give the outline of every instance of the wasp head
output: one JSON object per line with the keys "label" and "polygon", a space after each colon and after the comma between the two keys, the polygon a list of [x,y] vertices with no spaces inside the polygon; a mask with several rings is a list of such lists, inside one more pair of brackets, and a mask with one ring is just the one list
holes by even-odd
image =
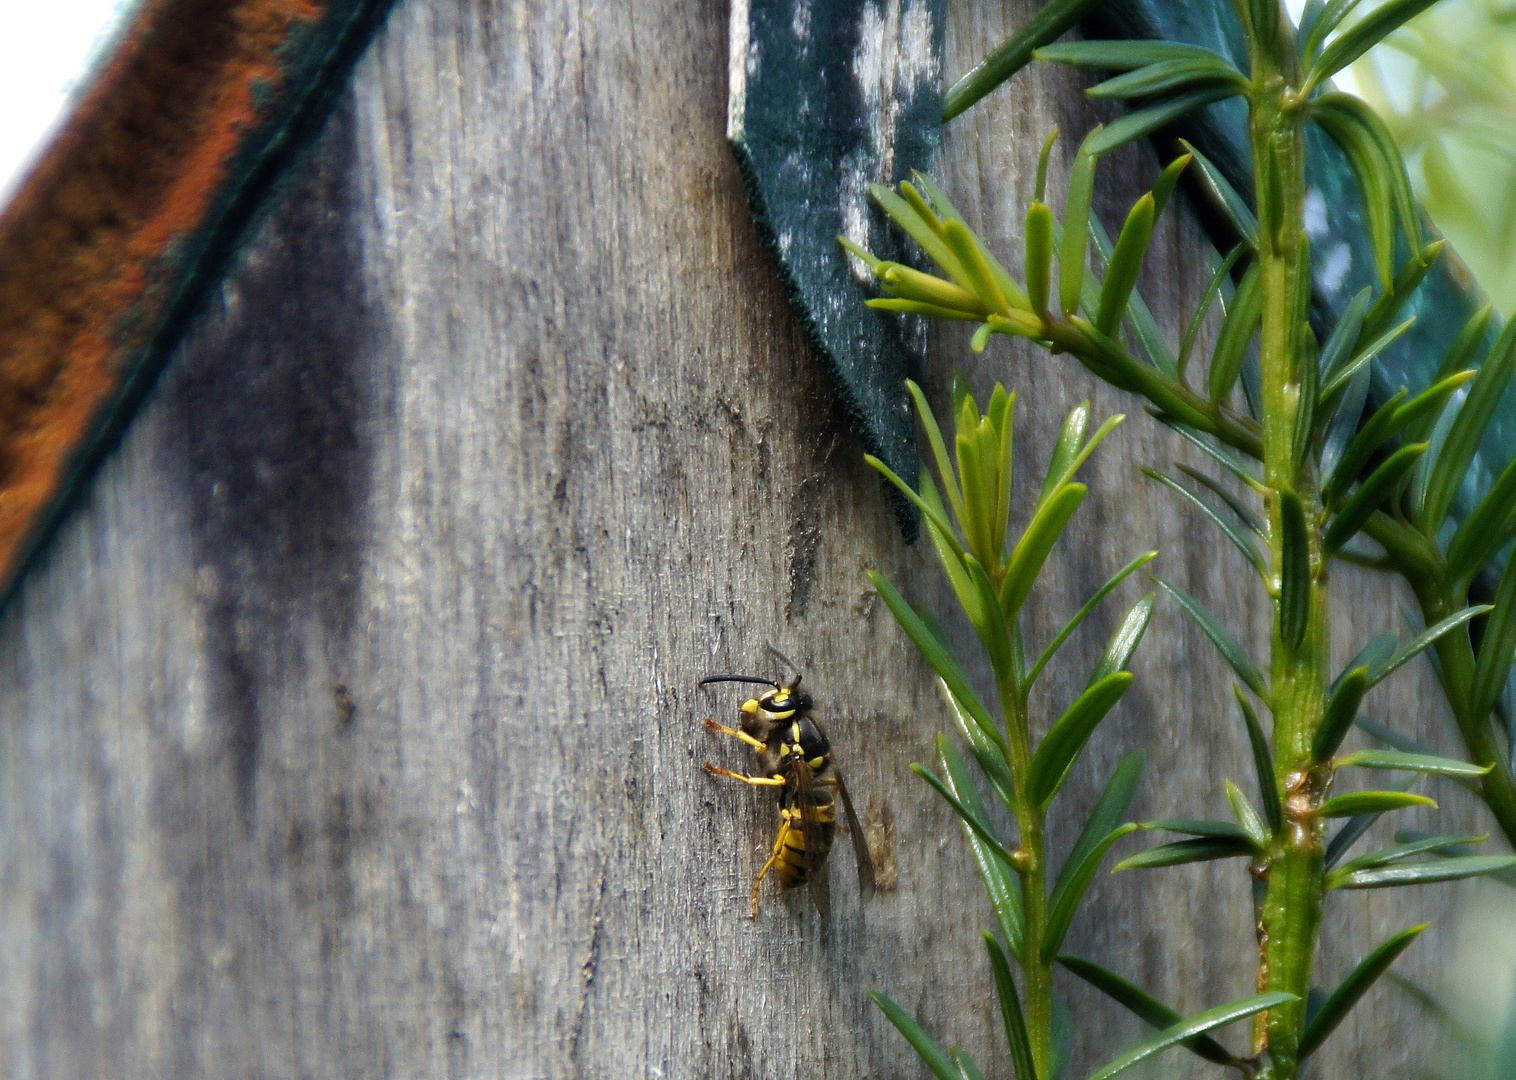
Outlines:
{"label": "wasp head", "polygon": [[701,681],[701,685],[719,682],[743,682],[761,685],[769,688],[744,703],[741,708],[743,715],[741,726],[744,732],[766,742],[784,722],[804,718],[813,706],[811,698],[797,689],[800,679],[798,675],[787,685],[752,676],[726,675],[710,677]]}
{"label": "wasp head", "polygon": [[813,704],[809,696],[799,691],[792,686],[778,686],[773,689],[747,701],[741,706],[742,712],[768,720],[777,721],[788,719],[797,715],[803,715],[811,709]]}

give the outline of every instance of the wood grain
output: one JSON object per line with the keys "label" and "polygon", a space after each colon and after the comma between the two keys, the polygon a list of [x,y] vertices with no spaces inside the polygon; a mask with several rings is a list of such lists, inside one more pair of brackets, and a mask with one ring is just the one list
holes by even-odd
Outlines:
{"label": "wood grain", "polygon": [[[902,550],[889,506],[787,310],[753,230],[723,137],[727,16],[721,4],[436,3],[400,7],[311,161],[167,374],[164,383],[0,625],[0,1073],[13,1077],[911,1077],[925,1074],[861,991],[877,986],[1007,1077],[977,932],[991,920],[954,822],[905,764],[924,759],[946,718],[920,664],[866,585],[864,567],[882,569],[917,602],[942,609],[945,592],[920,550]],[[734,713],[738,693],[696,691],[701,675],[764,668],[770,641],[802,663],[891,887],[860,913],[845,849],[836,856],[833,925],[822,928],[804,898],[766,895],[760,919],[746,919],[746,893],[775,827],[769,800],[700,773],[701,761],[737,765],[741,751],[699,725]],[[1218,661],[1165,606],[1136,665],[1139,682],[1059,797],[1077,811],[1125,750],[1148,749],[1142,815],[1223,813],[1222,775],[1246,778],[1246,755]],[[1103,878],[1068,947],[1141,979],[1186,1010],[1246,992],[1251,976],[1246,886],[1237,870],[1218,867]],[[1236,630],[1260,633],[1263,612],[1213,538],[1135,475],[1177,450],[1156,425],[1134,418],[1092,469],[1093,493],[1030,608],[1036,638],[1135,551],[1162,546],[1164,571],[1208,596]],[[1003,250],[1016,250],[1014,200],[1025,196],[1046,126],[1078,132],[1090,117],[1067,75],[1031,71],[948,133],[949,192]],[[971,360],[962,335],[936,337],[935,380],[964,364],[979,386],[1000,375],[1022,390],[1017,448],[1024,463],[1041,460],[1065,408],[1089,395],[1100,414],[1133,406],[1072,369],[1016,350]],[[1319,1075],[1414,1075],[1423,1018],[1384,991],[1351,1016]],[[1448,905],[1453,893],[1431,889],[1334,901],[1325,969],[1339,976],[1378,939]],[[1077,1077],[1138,1033],[1119,1013],[1069,981]],[[1446,746],[1428,674],[1418,668],[1381,691],[1374,708]],[[950,78],[1026,12],[950,4]],[[1184,309],[1178,288],[1201,273],[1193,227],[1164,239],[1152,300],[1161,320]],[[1340,620],[1339,645],[1393,620],[1387,582],[1353,577],[1344,586],[1365,614]],[[1149,164],[1133,153],[1109,178],[1113,206],[1128,198]],[[1082,680],[1082,668],[1060,667],[1042,703],[1051,713]],[[1119,614],[1111,608],[1069,654],[1088,663]],[[1414,973],[1435,970],[1440,928],[1402,961]],[[1450,795],[1440,825],[1476,818]]]}

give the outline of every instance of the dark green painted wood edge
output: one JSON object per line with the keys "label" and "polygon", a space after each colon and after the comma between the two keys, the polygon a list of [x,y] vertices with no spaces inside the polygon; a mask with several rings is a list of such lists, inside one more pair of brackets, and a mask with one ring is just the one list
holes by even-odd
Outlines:
{"label": "dark green painted wood edge", "polygon": [[[762,242],[773,259],[782,286],[818,359],[828,372],[865,448],[913,483],[917,474],[914,424],[903,382],[920,377],[924,362],[925,329],[920,320],[900,320],[862,306],[863,282],[834,238],[841,233],[887,258],[906,260],[912,256],[867,200],[866,183],[908,180],[912,169],[929,171],[940,136],[942,0],[906,0],[892,5],[869,2],[797,5],[787,0],[734,0],[732,17],[731,96],[728,132]],[[905,536],[913,540],[918,525],[913,508],[890,489]]]}

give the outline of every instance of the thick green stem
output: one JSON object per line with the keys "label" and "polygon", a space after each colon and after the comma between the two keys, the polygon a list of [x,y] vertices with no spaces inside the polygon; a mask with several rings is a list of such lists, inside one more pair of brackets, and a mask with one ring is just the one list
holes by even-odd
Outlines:
{"label": "thick green stem", "polygon": [[[1261,329],[1264,482],[1267,488],[1274,608],[1270,692],[1274,723],[1275,775],[1285,812],[1284,827],[1273,841],[1260,927],[1259,991],[1285,991],[1298,997],[1295,1002],[1269,1010],[1259,1025],[1260,1077],[1282,1080],[1296,1076],[1324,888],[1322,829],[1318,814],[1329,773],[1313,758],[1312,744],[1323,715],[1328,680],[1328,598],[1321,539],[1319,486],[1308,447],[1300,446],[1299,414],[1313,396],[1307,350],[1301,348],[1309,257],[1303,232],[1304,174],[1303,116],[1292,88],[1298,80],[1292,51],[1255,26],[1250,122],[1258,216],[1258,256],[1264,297]],[[1281,601],[1287,557],[1283,492],[1293,492],[1304,507],[1309,570],[1305,625],[1294,640],[1287,634]]]}
{"label": "thick green stem", "polygon": [[1033,1062],[1039,1077],[1052,1076],[1052,1015],[1053,977],[1050,963],[1043,959],[1042,946],[1047,930],[1047,873],[1043,808],[1027,795],[1031,756],[1031,742],[1025,707],[1019,688],[1009,681],[999,687],[1003,713],[1007,721],[1008,762],[1016,785],[1014,808],[1019,830],[1019,864],[1024,922],[1023,952],[1019,958],[1024,980],[1023,1008]]}

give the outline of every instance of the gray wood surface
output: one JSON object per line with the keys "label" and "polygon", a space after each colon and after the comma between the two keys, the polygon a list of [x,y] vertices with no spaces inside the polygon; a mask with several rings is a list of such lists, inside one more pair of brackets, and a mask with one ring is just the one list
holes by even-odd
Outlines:
{"label": "gray wood surface", "polygon": [[[0,627],[0,1073],[8,1077],[916,1077],[925,1073],[861,991],[879,987],[1007,1077],[978,934],[991,918],[950,814],[907,770],[947,721],[924,670],[867,586],[864,567],[884,570],[918,602],[942,608],[945,591],[921,550],[902,550],[890,509],[802,341],[759,248],[724,140],[726,9],[716,0],[645,4],[413,2],[400,7],[311,159]],[[881,895],[860,913],[845,849],[835,856],[830,928],[797,896],[766,895],[759,920],[746,919],[746,895],[775,825],[770,799],[700,773],[702,760],[743,767],[742,749],[701,729],[703,717],[733,717],[740,691],[698,692],[699,677],[728,670],[768,673],[767,642],[803,663],[880,863]],[[1150,767],[1135,811],[1146,816],[1224,814],[1221,777],[1249,775],[1228,683],[1208,646],[1164,605],[1138,660],[1138,686],[1094,742],[1059,803],[1080,814],[1121,753],[1145,747]],[[1214,866],[1101,879],[1068,947],[1139,979],[1186,1010],[1249,992],[1251,942],[1242,872]],[[1134,417],[1090,470],[1093,492],[1029,609],[1039,639],[1135,551],[1161,546],[1163,570],[1209,598],[1238,632],[1264,628],[1238,561],[1135,472],[1177,452],[1161,428]],[[1032,70],[948,132],[946,188],[1004,250],[1015,251],[1039,141],[1051,123],[1078,135],[1092,119],[1068,75]],[[956,366],[1018,387],[1023,491],[1066,408],[1089,395],[1099,415],[1136,408],[1074,369],[1002,344],[976,359],[957,331],[935,340],[936,391]],[[1334,899],[1323,968],[1334,980],[1386,934],[1431,914],[1443,921],[1402,963],[1428,976],[1452,928],[1451,892],[1432,889]],[[1424,1054],[1425,1019],[1388,989],[1350,1018],[1316,1075],[1409,1077]],[[1131,1020],[1070,980],[1075,1078],[1139,1033]],[[1438,745],[1450,746],[1428,671],[1401,674],[1371,704]],[[1026,10],[951,3],[948,77],[961,73]],[[1196,230],[1164,237],[1150,300],[1171,319],[1201,271]],[[1382,579],[1342,575],[1362,614],[1341,619],[1339,646],[1392,623],[1393,590]],[[1040,704],[1050,713],[1066,701],[1119,613],[1112,607],[1071,648]],[[1115,207],[1152,164],[1133,150],[1103,183]],[[1466,801],[1442,787],[1444,826],[1478,820]],[[1176,1056],[1157,1075],[1209,1075]]]}

